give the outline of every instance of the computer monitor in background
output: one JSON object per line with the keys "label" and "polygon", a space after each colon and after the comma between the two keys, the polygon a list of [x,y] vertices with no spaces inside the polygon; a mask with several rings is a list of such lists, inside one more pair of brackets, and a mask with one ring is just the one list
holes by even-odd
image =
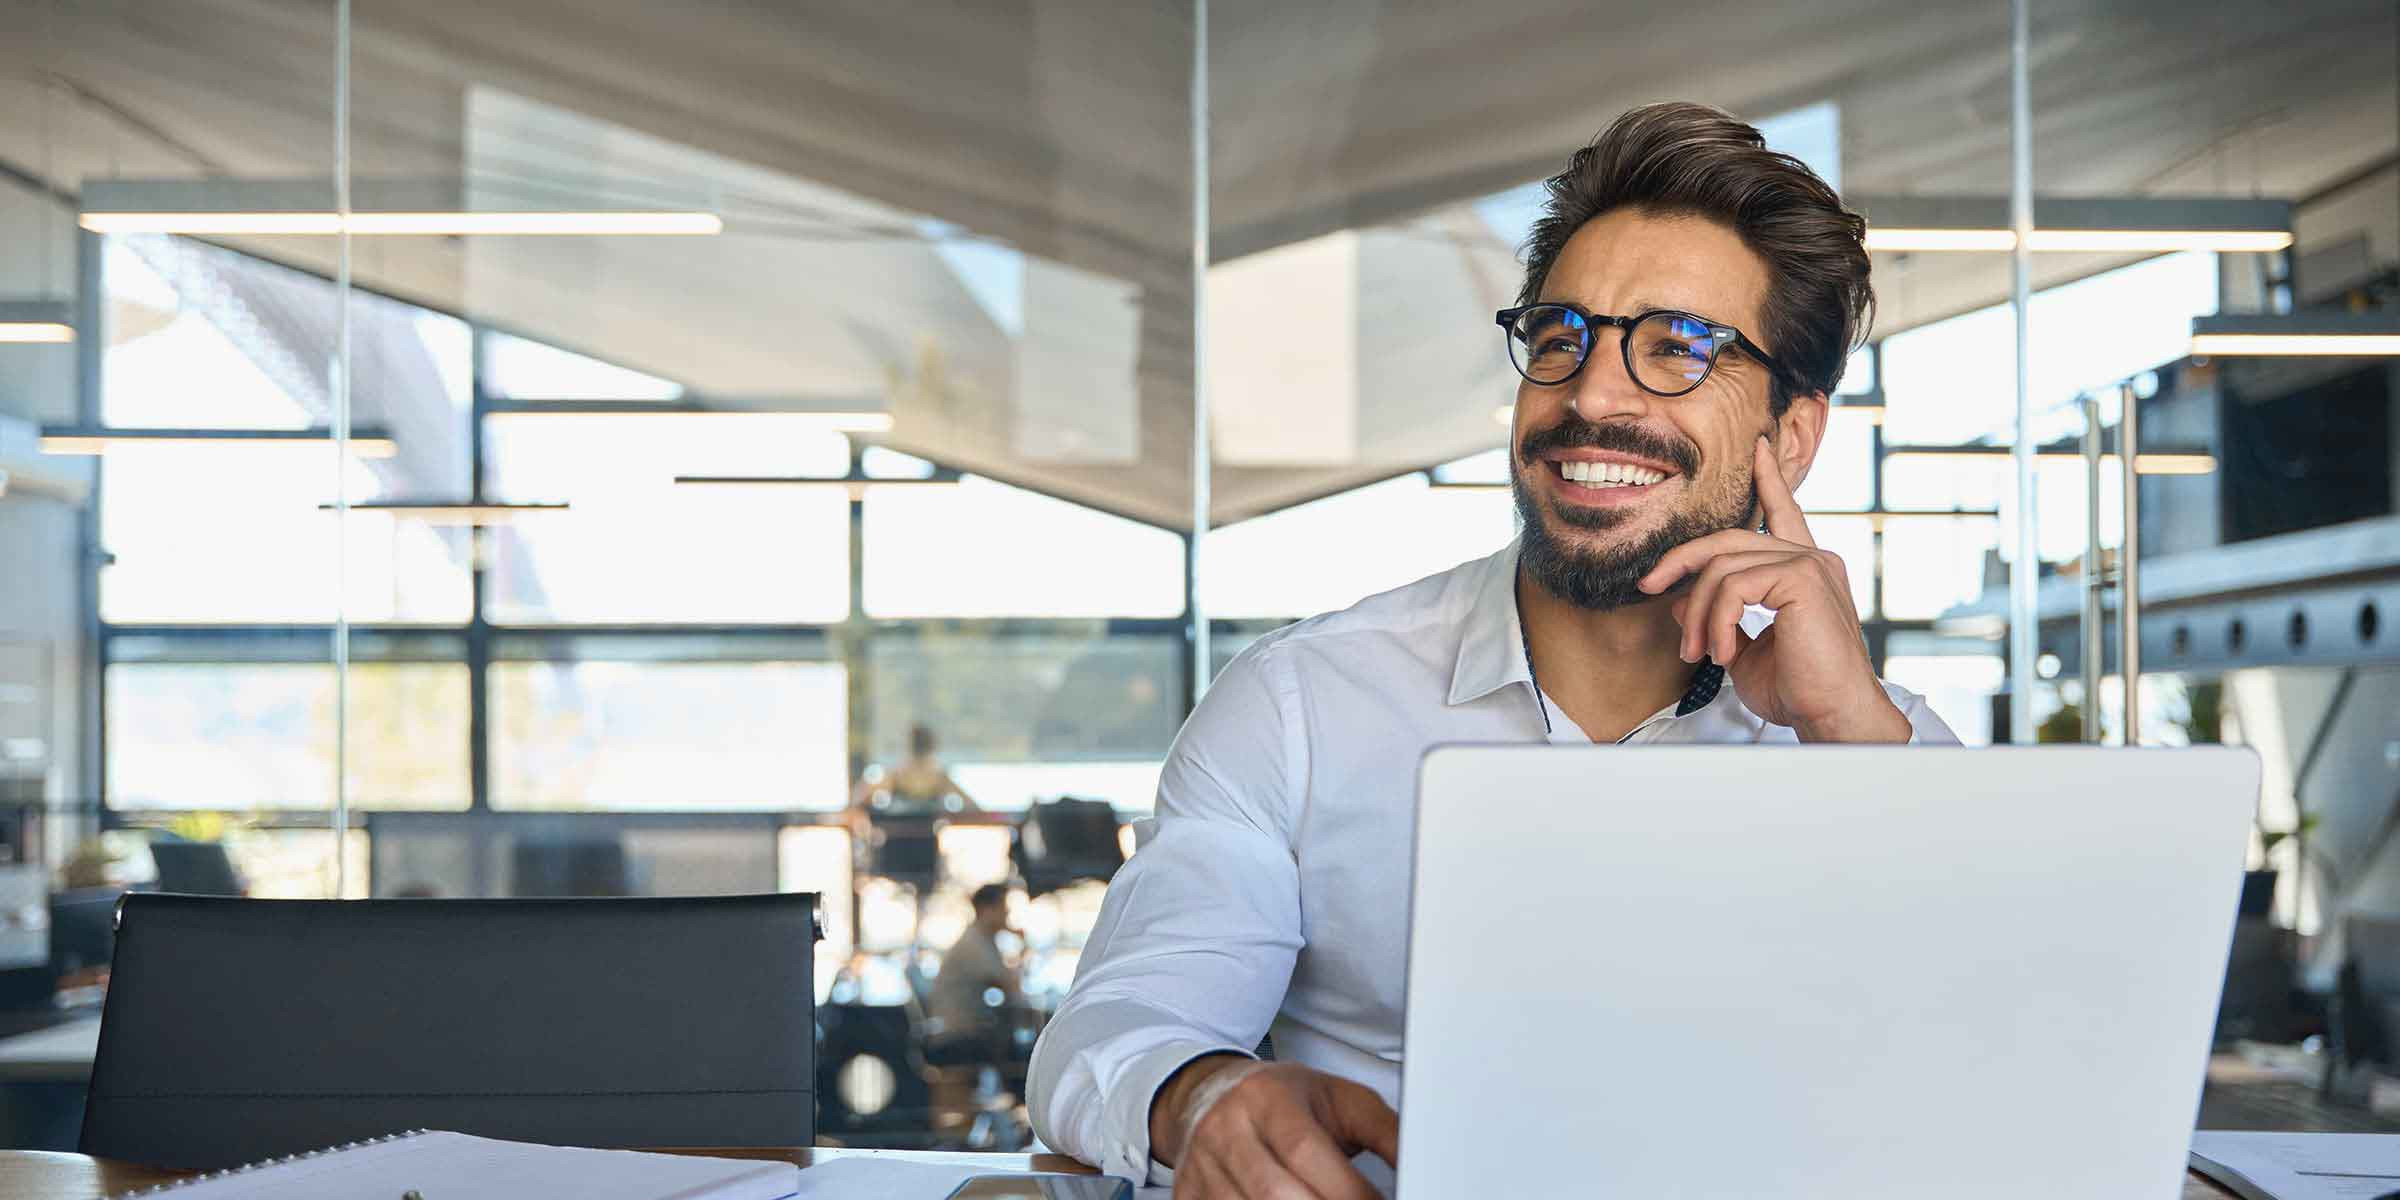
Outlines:
{"label": "computer monitor in background", "polygon": [[157,891],[195,895],[243,896],[248,891],[223,844],[160,838],[151,843],[151,852],[157,868]]}
{"label": "computer monitor in background", "polygon": [[85,887],[57,891],[50,896],[50,974],[54,979],[84,969],[109,967],[113,954],[116,907],[125,890],[118,887]]}
{"label": "computer monitor in background", "polygon": [[615,897],[635,895],[624,845],[615,837],[583,837],[555,838],[527,837],[512,846],[512,894],[518,897]]}
{"label": "computer monitor in background", "polygon": [[1117,815],[1108,802],[1064,797],[1056,801],[1034,805],[1024,816],[1011,854],[1031,898],[1086,880],[1108,881],[1124,862]]}

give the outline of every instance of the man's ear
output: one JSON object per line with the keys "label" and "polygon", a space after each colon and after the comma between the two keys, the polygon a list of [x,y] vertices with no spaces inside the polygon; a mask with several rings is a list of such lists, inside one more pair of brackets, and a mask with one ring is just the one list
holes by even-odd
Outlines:
{"label": "man's ear", "polygon": [[1784,415],[1776,423],[1776,433],[1772,440],[1772,449],[1788,488],[1796,492],[1804,481],[1821,447],[1829,418],[1830,405],[1825,394],[1819,391],[1794,396]]}

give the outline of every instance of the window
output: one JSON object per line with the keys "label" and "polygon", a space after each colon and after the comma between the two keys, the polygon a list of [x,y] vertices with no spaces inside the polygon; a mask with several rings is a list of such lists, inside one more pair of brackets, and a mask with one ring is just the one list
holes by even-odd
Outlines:
{"label": "window", "polygon": [[[335,775],[335,673],[330,663],[255,663],[119,662],[106,669],[109,803],[119,809],[322,810],[331,808]],[[471,794],[467,775],[468,703],[466,670],[455,663],[364,663],[351,665],[349,758],[352,803],[359,808],[466,808]]]}
{"label": "window", "polygon": [[1865,509],[1873,503],[1872,420],[1864,413],[1836,409],[1830,416],[1822,443],[1808,475],[1794,496],[1805,509]]}
{"label": "window", "polygon": [[[2107,386],[2187,353],[2192,318],[2217,311],[2218,268],[2215,254],[2190,252],[2156,258],[2037,293],[2032,300],[2031,338],[2034,349],[2029,387],[2036,409],[2047,415],[2035,435],[2045,441],[2080,430],[2081,419],[2070,403],[2079,391]],[[1887,434],[1894,443],[1931,444],[1963,442],[2013,431],[2015,406],[2014,316],[2004,303],[1896,334],[1881,345],[1883,381],[1888,407]]]}
{"label": "window", "polygon": [[1182,720],[1184,689],[1182,632],[1111,632],[1097,627],[1083,635],[1062,631],[1019,633],[937,628],[878,636],[868,647],[869,759],[888,764],[904,757],[909,729],[920,724],[932,730],[957,782],[980,803],[997,808],[1021,807],[1033,800],[1075,795],[1149,806],[1158,768]]}
{"label": "window", "polygon": [[839,809],[847,803],[847,705],[844,669],[837,664],[810,662],[496,662],[490,669],[492,803],[495,808],[624,810],[723,809]]}
{"label": "window", "polygon": [[676,475],[841,476],[848,468],[848,441],[804,419],[784,414],[627,414],[525,413],[489,418],[493,493],[507,501],[567,502],[567,512],[531,515],[494,532],[489,617],[500,623],[834,623],[849,611],[849,519],[846,493],[835,487],[678,485]]}
{"label": "window", "polygon": [[[101,575],[101,616],[113,623],[331,623],[336,611],[338,517],[318,507],[334,497],[333,452],[324,446],[230,447],[143,446],[114,449],[103,460],[102,544],[115,558]],[[373,511],[351,514],[344,603],[351,621],[460,623],[466,620],[471,602],[466,533]],[[354,501],[383,494],[373,464],[354,459],[348,471]]]}
{"label": "window", "polygon": [[1884,570],[1883,616],[1894,619],[1930,619],[1955,606],[1978,599],[1983,593],[1986,552],[1996,548],[1998,524],[1989,518],[1913,518],[1888,521],[1884,534]]}
{"label": "window", "polygon": [[1183,542],[1171,532],[983,478],[969,477],[953,487],[919,485],[869,488],[864,503],[864,606],[877,618],[1054,617],[1173,617],[1183,612]]}
{"label": "window", "polygon": [[1930,707],[1969,745],[1987,745],[1991,743],[1992,699],[2004,681],[2003,659],[1991,653],[1993,644],[1979,640],[1895,631],[1890,638],[1884,678],[1925,697]]}
{"label": "window", "polygon": [[[1506,487],[1432,487],[1421,474],[1411,474],[1224,527],[1209,534],[1200,579],[1203,612],[1214,618],[1292,618],[1341,609],[1361,599],[1496,552],[1515,535],[1515,512]],[[1373,552],[1350,552],[1369,545]]]}
{"label": "window", "polygon": [[[352,304],[355,425],[391,434],[397,453],[339,466],[329,443],[158,446],[114,449],[103,462],[102,542],[116,563],[102,574],[102,617],[118,623],[324,623],[336,617],[337,519],[320,509],[342,488],[356,501],[457,495],[466,491],[470,334],[462,322],[382,297],[358,294]],[[201,430],[290,430],[330,426],[334,399],[327,373],[338,292],[323,279],[201,243],[166,237],[109,238],[103,260],[111,323],[103,363],[103,416],[113,426]],[[463,623],[470,602],[467,543],[462,533],[364,512],[351,519],[341,599],[353,621]]]}
{"label": "window", "polygon": [[1856,609],[1862,618],[1874,617],[1873,588],[1875,557],[1872,522],[1864,517],[1820,517],[1810,520],[1810,531],[1819,548],[1834,553],[1842,559],[1848,576]]}

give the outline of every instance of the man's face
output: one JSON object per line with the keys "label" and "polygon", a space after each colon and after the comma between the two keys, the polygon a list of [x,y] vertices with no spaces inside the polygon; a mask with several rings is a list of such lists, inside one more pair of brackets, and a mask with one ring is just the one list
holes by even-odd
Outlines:
{"label": "man's face", "polygon": [[[1573,378],[1555,387],[1520,381],[1514,412],[1512,488],[1524,527],[1520,561],[1543,588],[1583,608],[1610,609],[1645,598],[1633,585],[1675,545],[1752,520],[1754,441],[1769,428],[1770,375],[1765,365],[1729,347],[1696,390],[1668,399],[1643,390],[1626,373],[1618,329],[1596,325],[1588,361]],[[1710,220],[1621,209],[1590,220],[1568,240],[1546,278],[1539,302],[1575,305],[1588,313],[1627,316],[1654,309],[1680,310],[1738,329],[1772,355],[1778,348],[1763,341],[1759,310],[1768,286],[1768,267],[1729,229]],[[1569,464],[1614,463],[1662,474],[1655,483],[1615,486],[1569,480]]]}

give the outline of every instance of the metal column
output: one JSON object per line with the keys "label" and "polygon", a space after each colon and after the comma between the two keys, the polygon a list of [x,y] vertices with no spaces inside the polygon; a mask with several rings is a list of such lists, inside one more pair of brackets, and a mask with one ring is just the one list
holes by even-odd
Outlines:
{"label": "metal column", "polygon": [[2036,517],[2035,449],[2032,439],[2032,415],[2028,379],[2029,352],[2030,236],[2033,227],[2028,29],[2029,0],[2011,0],[2011,123],[2012,169],[2011,206],[2013,231],[2012,290],[2015,321],[2015,429],[2012,450],[2015,484],[2016,549],[2010,577],[2009,628],[2009,719],[2011,742],[2028,745],[2036,739],[2031,710],[2038,642],[2038,590],[2039,562]]}
{"label": "metal column", "polygon": [[2083,569],[2083,605],[2080,629],[2082,698],[2081,741],[2093,745],[2101,742],[2100,699],[2104,669],[2103,642],[2104,623],[2102,594],[2107,582],[2101,563],[2103,549],[2099,510],[2102,482],[2102,428],[2100,403],[2094,396],[2087,394],[2080,398],[2085,424],[2082,442],[2086,487],[2086,546]]}
{"label": "metal column", "polygon": [[2122,530],[2117,573],[2120,633],[2120,672],[2123,682],[2123,743],[2129,747],[2140,744],[2140,625],[2139,570],[2140,539],[2138,448],[2138,401],[2131,383],[2120,385],[2121,416],[2119,424],[2118,445],[2123,493]]}
{"label": "metal column", "polygon": [[1199,597],[1200,558],[1209,528],[1211,459],[1207,371],[1206,287],[1210,255],[1209,177],[1208,0],[1194,0],[1190,108],[1192,227],[1191,285],[1192,527],[1186,546],[1186,615],[1191,663],[1189,701],[1195,708],[1209,683],[1212,664],[1209,623]]}

